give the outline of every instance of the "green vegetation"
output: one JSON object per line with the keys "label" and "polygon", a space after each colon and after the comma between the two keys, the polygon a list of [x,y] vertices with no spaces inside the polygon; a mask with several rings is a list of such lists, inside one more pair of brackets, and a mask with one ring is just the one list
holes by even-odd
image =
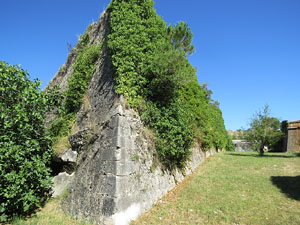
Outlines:
{"label": "green vegetation", "polygon": [[283,133],[280,129],[281,125],[279,119],[272,117],[269,116],[270,114],[268,105],[265,105],[263,109],[258,111],[251,120],[250,127],[249,129],[244,132],[244,138],[248,141],[249,141],[253,149],[254,149],[259,152],[259,155],[262,156],[264,155],[264,147],[268,147],[268,150],[272,150],[281,140],[284,134]]}
{"label": "green vegetation", "polygon": [[[66,136],[69,134],[75,119],[76,113],[79,108],[95,68],[95,63],[101,52],[102,44],[88,45],[89,37],[86,32],[81,38],[77,49],[78,53],[71,77],[68,83],[67,90],[62,95],[56,87],[45,93],[39,90],[40,81],[30,81],[27,72],[18,67],[10,66],[4,62],[0,62],[0,72],[1,77],[0,84],[0,123],[1,127],[0,132],[0,182],[1,186],[0,191],[0,223],[9,220],[16,216],[26,216],[32,213],[45,202],[51,189],[50,169],[49,167],[51,159],[54,154],[51,145],[60,149],[68,145]],[[47,131],[43,128],[45,123],[44,118],[46,112],[53,109],[57,107],[58,118],[51,123]]]}
{"label": "green vegetation", "polygon": [[89,39],[87,32],[85,32],[80,38],[78,47],[77,48],[78,54],[75,62],[73,66],[73,72],[68,82],[67,89],[62,95],[66,97],[64,103],[58,110],[59,117],[54,121],[50,125],[48,130],[50,135],[55,143],[60,142],[59,138],[65,138],[70,132],[75,120],[76,113],[79,109],[91,79],[93,73],[95,69],[95,63],[101,53],[102,44],[98,44],[88,45]]}
{"label": "green vegetation", "polygon": [[91,225],[94,223],[83,222],[76,220],[69,215],[66,215],[61,208],[60,204],[59,206],[59,201],[60,201],[62,197],[60,198],[51,199],[51,200],[47,202],[45,206],[33,216],[29,218],[24,219],[22,218],[16,218],[12,223],[12,225]]}
{"label": "green vegetation", "polygon": [[226,132],[221,112],[216,103],[211,100],[211,92],[204,86],[198,85],[195,68],[188,61],[188,56],[194,52],[194,47],[192,43],[192,32],[186,23],[180,22],[173,26],[166,26],[165,22],[157,15],[153,7],[153,0],[131,0],[127,1],[113,0],[108,9],[111,13],[110,20],[111,30],[108,41],[108,46],[116,75],[115,80],[116,84],[115,89],[116,93],[124,95],[128,103],[139,112],[145,124],[155,131],[156,137],[156,145],[161,161],[169,168],[184,166],[190,155],[189,149],[193,145],[195,136],[197,138],[204,150],[214,147],[221,149],[232,149],[231,143]]}
{"label": "green vegetation", "polygon": [[[30,215],[32,213],[45,202],[51,189],[50,168],[50,162],[54,154],[51,146],[62,148],[67,145],[67,136],[71,129],[75,119],[76,113],[79,108],[95,68],[95,63],[101,52],[102,44],[88,45],[89,37],[86,32],[81,38],[77,49],[78,53],[70,79],[65,93],[60,93],[56,86],[46,93],[40,91],[39,87],[40,83],[38,80],[31,81],[28,76],[27,72],[16,66],[11,66],[4,62],[0,61],[0,73],[1,77],[0,84],[0,222],[8,221],[15,217]],[[55,107],[59,117],[51,123],[47,131],[44,126],[45,122],[44,120],[46,112],[52,111]]]}
{"label": "green vegetation", "polygon": [[49,135],[52,137],[52,141],[55,142],[60,138],[66,136],[70,131],[75,119],[75,114],[73,113],[69,113],[71,114],[61,114],[56,120],[51,123],[48,129]]}
{"label": "green vegetation", "polygon": [[218,102],[215,102],[211,99],[212,91],[208,89],[206,83],[200,86],[196,80],[194,82],[190,82],[185,88],[181,90],[181,97],[186,101],[185,111],[189,112],[189,116],[192,125],[195,138],[201,147],[205,150],[210,149],[214,147],[218,149],[225,149],[229,151],[235,150],[231,140],[227,134],[224,124],[224,121],[222,117],[222,113],[218,106]]}
{"label": "green vegetation", "polygon": [[231,153],[227,152],[217,154],[206,161],[197,169],[195,173],[187,177],[182,183],[177,186],[164,197],[149,211],[140,216],[133,224],[162,224],[166,225],[181,224],[221,224],[225,225],[240,224],[267,224],[271,225],[294,224],[300,224],[300,189],[299,191],[300,179],[299,175],[300,167],[300,158],[296,154],[280,153],[266,153],[264,157],[260,157],[255,153]]}
{"label": "green vegetation", "polygon": [[83,97],[86,92],[87,88],[89,84],[93,73],[95,69],[95,63],[99,56],[102,48],[102,44],[87,46],[88,35],[84,34],[82,38],[82,43],[78,50],[79,53],[73,66],[73,72],[68,82],[67,89],[65,93],[66,97],[65,104],[65,110],[67,114],[75,112],[79,109]]}
{"label": "green vegetation", "polygon": [[39,87],[41,83],[37,80],[31,81],[27,72],[18,66],[12,66],[0,60],[0,223],[11,220],[15,216],[25,216],[30,214],[43,204],[47,198],[51,188],[50,170],[48,167],[53,153],[50,137],[46,135],[44,124],[45,113],[57,105],[56,93],[51,90],[48,94],[40,91]]}

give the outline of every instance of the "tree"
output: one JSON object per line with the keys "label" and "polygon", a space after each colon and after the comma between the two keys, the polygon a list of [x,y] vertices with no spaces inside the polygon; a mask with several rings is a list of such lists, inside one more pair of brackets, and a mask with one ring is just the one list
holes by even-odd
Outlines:
{"label": "tree", "polygon": [[39,87],[41,83],[37,80],[30,80],[27,72],[18,66],[12,66],[0,60],[0,223],[11,220],[14,216],[24,216],[30,214],[44,202],[47,198],[51,189],[50,169],[48,166],[52,157],[51,140],[46,134],[44,124],[45,112],[51,108],[57,101],[54,95],[52,96],[40,91]]}
{"label": "tree", "polygon": [[191,43],[193,39],[193,35],[191,30],[186,22],[180,21],[174,26],[168,26],[167,31],[168,36],[171,41],[174,48],[174,49],[178,49],[182,50],[187,54],[185,55],[190,55],[194,53],[194,47]]}
{"label": "tree", "polygon": [[246,140],[250,142],[252,148],[259,152],[259,155],[262,156],[264,155],[264,148],[267,147],[268,149],[272,149],[277,143],[280,139],[282,135],[280,128],[281,125],[279,119],[270,116],[269,106],[265,105],[263,109],[258,111],[251,120],[249,129],[245,131],[244,136]]}

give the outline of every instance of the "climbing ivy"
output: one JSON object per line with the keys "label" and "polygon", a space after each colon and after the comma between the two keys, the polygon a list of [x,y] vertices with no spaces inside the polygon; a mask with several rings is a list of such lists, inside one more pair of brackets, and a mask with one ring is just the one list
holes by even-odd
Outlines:
{"label": "climbing ivy", "polygon": [[78,53],[76,60],[73,66],[73,71],[71,76],[68,82],[66,90],[62,95],[65,96],[65,100],[62,106],[58,109],[59,116],[56,120],[51,123],[48,130],[54,142],[60,137],[67,135],[70,131],[75,119],[75,114],[79,109],[82,102],[83,97],[86,92],[91,79],[93,73],[95,69],[95,63],[101,53],[102,43],[98,44],[88,45],[89,41],[89,36],[86,31],[80,38],[78,46],[76,50]]}
{"label": "climbing ivy", "polygon": [[95,63],[99,56],[102,48],[102,44],[87,46],[88,38],[88,34],[83,35],[81,44],[79,50],[78,48],[79,53],[73,66],[73,72],[68,82],[67,89],[65,93],[66,97],[64,106],[67,114],[72,113],[78,110],[81,103],[84,95],[90,82],[91,77],[95,69]]}
{"label": "climbing ivy", "polygon": [[129,103],[133,105],[146,96],[148,77],[151,73],[152,62],[158,47],[158,43],[164,40],[164,37],[166,26],[162,19],[158,16],[157,16],[153,7],[153,1],[146,0],[144,1],[133,0],[127,1],[119,1],[113,0],[110,5],[110,24],[111,30],[108,41],[108,45],[112,61],[116,74],[116,85],[115,89],[118,94],[123,94],[127,99]]}
{"label": "climbing ivy", "polygon": [[156,144],[161,160],[170,168],[184,166],[190,155],[190,148],[196,138],[204,149],[209,149],[214,146],[219,149],[226,148],[229,143],[221,112],[216,103],[211,100],[211,92],[204,86],[198,85],[195,68],[188,62],[188,56],[194,52],[194,48],[192,44],[192,32],[185,22],[178,23],[174,26],[166,26],[165,22],[158,16],[153,7],[155,3],[151,0],[112,0],[108,10],[110,14],[110,32],[108,40],[108,48],[116,75],[115,80],[116,84],[115,91],[119,94],[123,94],[131,106],[138,110],[145,124],[154,130],[156,137]]}

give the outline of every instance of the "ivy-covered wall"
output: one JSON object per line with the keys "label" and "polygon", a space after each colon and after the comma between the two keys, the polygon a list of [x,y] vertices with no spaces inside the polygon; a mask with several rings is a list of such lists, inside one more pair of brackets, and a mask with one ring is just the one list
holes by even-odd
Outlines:
{"label": "ivy-covered wall", "polygon": [[188,57],[194,50],[192,43],[192,32],[185,22],[180,22],[174,26],[169,26],[158,16],[153,7],[155,3],[151,0],[112,0],[108,9],[110,13],[110,27],[111,31],[108,40],[108,46],[116,76],[115,80],[116,84],[115,90],[119,94],[123,94],[130,105],[138,110],[145,124],[154,130],[156,137],[156,145],[160,158],[167,167],[182,167],[189,158],[190,148],[196,139],[205,150],[214,147],[222,149],[231,147],[225,128],[221,112],[217,104],[211,98],[211,91],[204,86],[200,86],[197,81],[196,70],[188,61]]}
{"label": "ivy-covered wall", "polygon": [[77,113],[83,100],[83,97],[86,92],[91,79],[93,73],[95,69],[95,63],[100,56],[103,45],[102,43],[98,44],[89,44],[89,36],[87,31],[80,37],[79,44],[74,51],[77,51],[77,54],[75,62],[73,66],[73,71],[68,81],[67,88],[58,98],[62,98],[60,107],[57,110],[58,116],[50,125],[48,130],[53,139],[54,142],[56,142],[62,137],[69,134]]}

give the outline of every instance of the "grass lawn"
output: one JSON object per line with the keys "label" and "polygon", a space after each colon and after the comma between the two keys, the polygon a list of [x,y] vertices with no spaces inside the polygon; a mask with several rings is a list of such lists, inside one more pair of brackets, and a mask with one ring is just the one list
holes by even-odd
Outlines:
{"label": "grass lawn", "polygon": [[16,225],[92,225],[92,224],[81,222],[72,218],[71,216],[67,215],[65,215],[63,211],[60,208],[58,203],[60,199],[56,198],[55,199],[51,199],[37,214],[32,216],[32,217],[26,219],[17,219],[11,224]]}
{"label": "grass lawn", "polygon": [[191,175],[171,191],[163,198],[149,211],[142,215],[135,221],[131,224],[162,224],[166,225],[183,224],[229,224],[233,225],[250,224],[268,224],[273,225],[300,224],[300,157],[295,154],[281,153],[268,153],[263,157],[258,157],[256,153],[248,153],[229,152],[225,153],[220,153],[210,158],[205,162]]}
{"label": "grass lawn", "polygon": [[[132,222],[132,224],[161,224],[165,225],[188,224],[216,224],[220,225],[225,224],[235,225],[250,224],[268,224],[273,225],[300,224],[300,157],[295,154],[279,153],[267,153],[265,157],[257,157],[257,153],[241,153],[233,152],[231,153],[220,153],[207,159],[193,174],[189,176],[181,183],[155,204],[152,209],[139,217],[137,221]],[[14,221],[13,225],[82,225],[87,223],[81,223],[64,214],[58,206],[59,199],[54,199],[47,203],[45,207],[34,216],[25,220],[18,220]]]}

